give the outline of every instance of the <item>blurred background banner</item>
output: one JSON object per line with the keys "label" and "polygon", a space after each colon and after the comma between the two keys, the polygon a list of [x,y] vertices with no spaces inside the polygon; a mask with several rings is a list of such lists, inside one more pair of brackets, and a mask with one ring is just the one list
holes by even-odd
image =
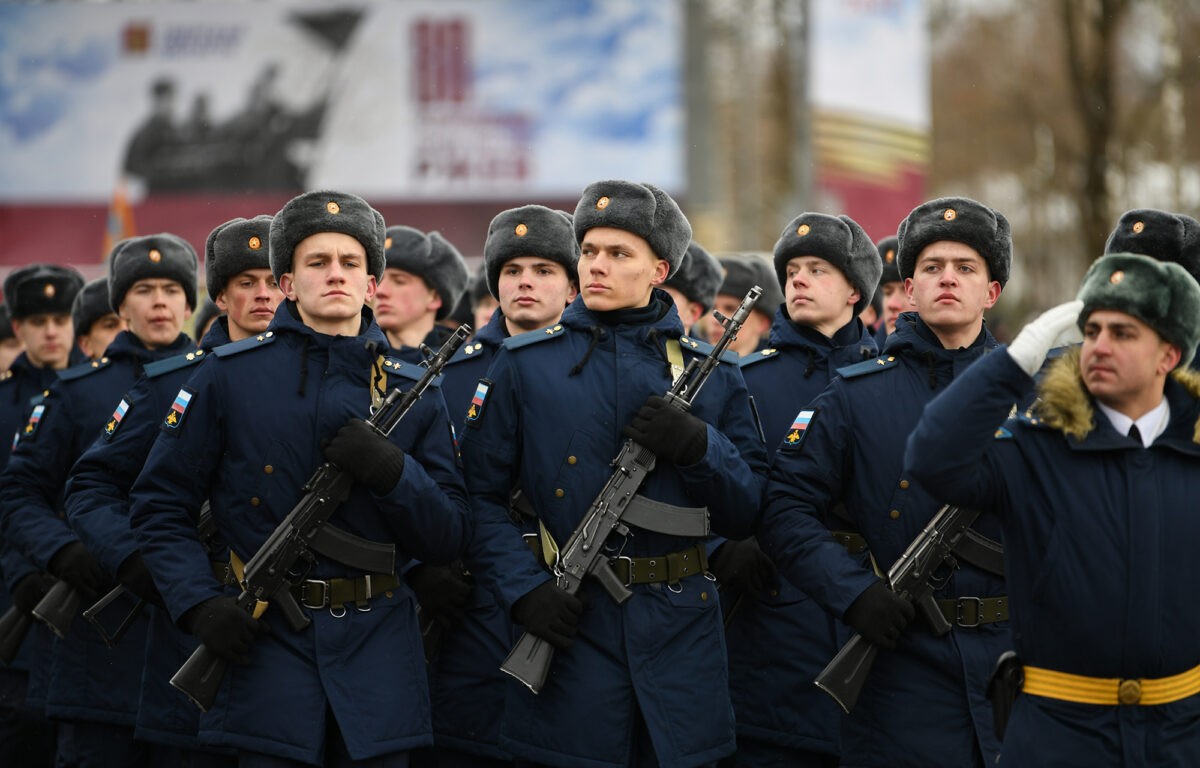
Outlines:
{"label": "blurred background banner", "polygon": [[511,199],[514,195],[571,197],[596,178],[598,167],[611,177],[636,177],[682,193],[686,183],[683,160],[682,19],[678,2],[561,2],[557,0],[419,0],[401,3],[116,4],[0,6],[0,49],[4,74],[0,102],[0,203],[109,202],[123,183],[134,202],[173,193],[271,194],[326,187],[346,188],[373,199]]}

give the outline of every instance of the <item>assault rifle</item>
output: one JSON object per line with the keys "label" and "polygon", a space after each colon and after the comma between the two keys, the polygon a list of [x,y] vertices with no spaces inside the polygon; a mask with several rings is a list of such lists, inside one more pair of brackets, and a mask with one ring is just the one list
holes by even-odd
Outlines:
{"label": "assault rifle", "polygon": [[[613,571],[603,545],[610,534],[628,535],[630,524],[649,530],[678,536],[701,537],[709,534],[707,509],[701,508],[683,508],[647,499],[637,494],[646,477],[655,468],[656,458],[652,451],[628,438],[612,463],[614,471],[590,506],[576,529],[559,552],[553,568],[557,586],[572,595],[578,592],[586,575],[593,575],[618,605],[626,602],[633,594]],[[744,323],[762,292],[761,287],[753,286],[731,318],[713,312],[725,329],[724,334],[705,358],[692,360],[667,391],[666,400],[673,407],[686,412]],[[518,679],[536,694],[544,685],[554,655],[554,646],[526,631],[520,638],[501,666],[502,671]]]}
{"label": "assault rifle", "polygon": [[0,617],[0,661],[6,666],[10,666],[16,657],[23,642],[33,624],[33,618],[20,610],[13,604]]}
{"label": "assault rifle", "polygon": [[[954,549],[966,535],[979,512],[945,504],[889,569],[887,576],[888,586],[900,596],[910,601],[925,620],[935,637],[951,632],[952,626],[942,613],[933,595],[935,591],[945,585],[958,565]],[[863,688],[878,651],[876,646],[856,632],[815,679],[815,684],[833,698],[847,714],[854,707]]]}
{"label": "assault rifle", "polygon": [[[304,495],[245,566],[243,590],[237,599],[238,606],[258,619],[271,601],[278,606],[293,631],[300,631],[311,623],[291,592],[291,587],[303,578],[303,568],[313,560],[314,541],[336,509],[348,497],[354,482],[352,475],[330,462],[324,462],[303,487]],[[440,349],[425,362],[426,371],[406,393],[394,388],[366,421],[378,434],[387,437],[439,375],[447,362],[470,333],[469,325],[459,327]],[[204,712],[212,705],[224,676],[228,663],[201,644],[170,680],[170,684],[185,694]],[[385,570],[394,570],[394,552],[392,561]]]}

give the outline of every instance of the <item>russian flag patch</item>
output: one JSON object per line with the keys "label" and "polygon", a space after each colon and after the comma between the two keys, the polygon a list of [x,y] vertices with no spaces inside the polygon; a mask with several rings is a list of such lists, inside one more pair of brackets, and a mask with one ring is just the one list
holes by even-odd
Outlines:
{"label": "russian flag patch", "polygon": [[473,396],[463,424],[477,424],[482,417],[487,398],[492,382],[486,379],[480,379],[477,385],[477,388]]}
{"label": "russian flag patch", "polygon": [[36,436],[41,421],[45,414],[46,408],[44,404],[40,403],[34,407],[24,428],[23,427],[22,439],[31,440]]}
{"label": "russian flag patch", "polygon": [[803,410],[798,413],[786,434],[783,441],[785,446],[791,448],[799,447],[807,433],[808,428],[816,414],[816,410]]}
{"label": "russian flag patch", "polygon": [[131,404],[127,398],[122,398],[110,419],[105,425],[104,430],[104,435],[106,439],[111,440],[120,426],[123,419],[129,411]]}
{"label": "russian flag patch", "polygon": [[179,428],[194,396],[194,392],[186,388],[181,388],[170,408],[164,420],[163,427],[167,429],[176,430]]}

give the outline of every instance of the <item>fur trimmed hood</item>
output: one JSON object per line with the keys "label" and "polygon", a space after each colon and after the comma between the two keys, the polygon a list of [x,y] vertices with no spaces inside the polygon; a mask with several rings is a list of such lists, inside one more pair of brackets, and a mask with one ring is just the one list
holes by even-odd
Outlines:
{"label": "fur trimmed hood", "polygon": [[[1095,427],[1094,410],[1091,399],[1081,382],[1080,351],[1077,347],[1066,352],[1049,366],[1037,387],[1038,399],[1036,409],[1039,417],[1049,426],[1079,440],[1084,440]],[[1200,400],[1200,372],[1181,366],[1171,372],[1170,378],[1174,380],[1194,399]],[[1194,427],[1193,441],[1200,444],[1200,419]]]}

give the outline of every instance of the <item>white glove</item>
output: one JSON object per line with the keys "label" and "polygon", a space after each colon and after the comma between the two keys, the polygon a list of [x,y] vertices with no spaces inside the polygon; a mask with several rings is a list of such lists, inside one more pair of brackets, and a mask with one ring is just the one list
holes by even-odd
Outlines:
{"label": "white glove", "polygon": [[1007,348],[1008,353],[1017,364],[1021,368],[1031,377],[1035,375],[1043,363],[1049,351],[1057,347],[1082,341],[1082,335],[1078,327],[1078,319],[1084,305],[1081,300],[1073,300],[1051,308],[1026,325]]}

